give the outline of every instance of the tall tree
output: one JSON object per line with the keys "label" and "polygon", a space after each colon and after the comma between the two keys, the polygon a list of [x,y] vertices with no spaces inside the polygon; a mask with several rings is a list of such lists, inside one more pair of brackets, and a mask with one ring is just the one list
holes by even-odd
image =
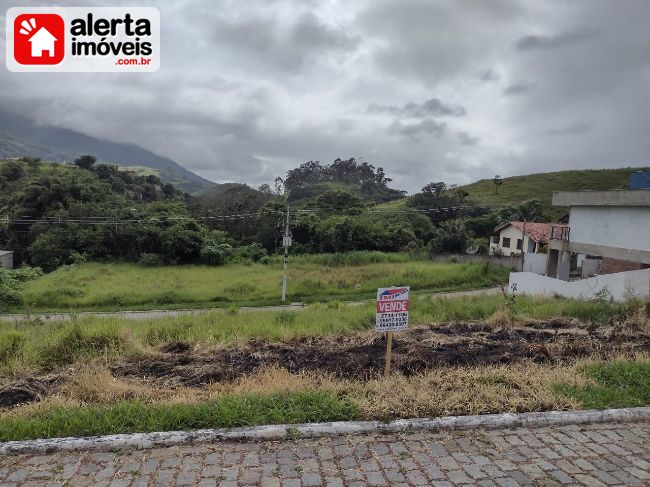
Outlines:
{"label": "tall tree", "polygon": [[495,186],[495,194],[498,194],[498,188],[503,184],[503,180],[500,175],[495,175],[493,179],[493,182]]}

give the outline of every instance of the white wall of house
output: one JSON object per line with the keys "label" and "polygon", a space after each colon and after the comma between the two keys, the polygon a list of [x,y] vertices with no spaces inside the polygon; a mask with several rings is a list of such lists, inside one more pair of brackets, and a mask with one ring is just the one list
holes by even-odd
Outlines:
{"label": "white wall of house", "polygon": [[650,251],[650,207],[610,206],[572,206],[570,210],[570,242],[609,246],[613,247]]}
{"label": "white wall of house", "polygon": [[539,253],[526,253],[524,261],[524,266],[523,271],[542,275],[546,274],[547,262],[547,254]]}
{"label": "white wall of house", "polygon": [[[521,254],[521,250],[517,249],[518,240],[522,240],[522,231],[511,225],[500,231],[498,244],[491,242],[490,247],[490,253],[493,255],[497,248],[502,250],[503,255],[511,255],[513,252],[516,256]],[[537,246],[534,246],[535,242],[525,235],[524,242],[525,248],[527,252],[533,252],[537,250]],[[510,239],[509,246],[503,246],[504,238]]]}
{"label": "white wall of house", "polygon": [[556,295],[576,299],[594,299],[597,294],[605,289],[610,293],[613,300],[619,302],[624,301],[632,296],[641,297],[650,297],[650,269],[595,276],[590,278],[576,281],[565,281],[527,272],[516,272],[510,274],[509,283],[509,289],[517,294],[551,296]]}

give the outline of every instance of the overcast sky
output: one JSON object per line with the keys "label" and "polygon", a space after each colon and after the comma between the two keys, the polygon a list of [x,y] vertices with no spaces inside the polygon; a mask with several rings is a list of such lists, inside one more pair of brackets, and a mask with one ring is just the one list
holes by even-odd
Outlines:
{"label": "overcast sky", "polygon": [[[121,142],[132,142],[172,159],[210,180],[246,182],[254,186],[269,181],[308,159],[330,162],[337,157],[356,157],[384,167],[397,188],[416,191],[430,180],[462,184],[499,173],[504,176],[564,169],[650,165],[650,0],[521,1],[507,0],[327,0],[198,0],[107,2],[85,0],[81,2],[54,2],[58,5],[152,5],[160,8],[162,37],[161,68],[155,73],[13,73],[0,69],[0,110],[19,111],[38,121]],[[42,7],[52,2],[0,1],[3,16],[9,6],[29,4]],[[5,51],[4,17],[1,22],[2,59]]]}

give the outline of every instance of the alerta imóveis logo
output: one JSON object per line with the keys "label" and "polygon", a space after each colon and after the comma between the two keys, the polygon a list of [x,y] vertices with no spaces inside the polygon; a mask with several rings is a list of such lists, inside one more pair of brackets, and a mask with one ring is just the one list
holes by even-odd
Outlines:
{"label": "alerta im\u00f3veis logo", "polygon": [[6,64],[9,70],[21,72],[39,71],[44,72],[155,72],[160,66],[160,13],[155,7],[15,7],[9,9],[6,16]]}

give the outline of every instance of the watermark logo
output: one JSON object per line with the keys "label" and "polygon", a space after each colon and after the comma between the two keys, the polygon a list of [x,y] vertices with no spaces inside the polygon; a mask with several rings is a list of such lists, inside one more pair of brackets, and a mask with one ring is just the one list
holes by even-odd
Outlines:
{"label": "watermark logo", "polygon": [[21,72],[149,72],[158,70],[160,62],[160,15],[158,9],[150,7],[15,7],[8,9],[6,17],[6,65],[9,70]]}
{"label": "watermark logo", "polygon": [[17,62],[23,65],[57,65],[64,59],[65,51],[65,22],[59,15],[51,14],[23,14],[16,17],[14,23],[14,57]]}

